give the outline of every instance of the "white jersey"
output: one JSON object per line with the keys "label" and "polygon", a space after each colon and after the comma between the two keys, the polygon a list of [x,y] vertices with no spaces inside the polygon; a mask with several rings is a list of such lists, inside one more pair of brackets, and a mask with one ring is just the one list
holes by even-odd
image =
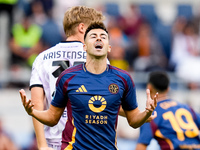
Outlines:
{"label": "white jersey", "polygon": [[[86,53],[83,49],[83,43],[82,43],[78,41],[64,41],[66,42],[62,42],[47,50],[46,50],[39,54],[33,64],[30,82],[30,88],[37,86],[39,87],[43,87],[45,93],[46,99],[45,106],[47,107],[44,109],[48,109],[51,103],[54,94],[56,81],[61,72],[69,67],[82,63],[86,61]],[[45,126],[44,128],[45,132],[45,136],[47,140],[47,142],[60,143],[62,138],[62,132],[65,126],[67,119],[67,111],[66,108],[58,124],[53,127]]]}

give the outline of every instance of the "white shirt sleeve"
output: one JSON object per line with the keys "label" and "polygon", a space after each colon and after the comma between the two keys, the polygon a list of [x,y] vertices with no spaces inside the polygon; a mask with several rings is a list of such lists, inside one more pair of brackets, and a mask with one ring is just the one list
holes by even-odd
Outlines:
{"label": "white shirt sleeve", "polygon": [[39,74],[39,70],[41,70],[40,67],[41,69],[40,59],[39,55],[35,60],[33,64],[32,69],[30,81],[30,88],[34,86],[42,86],[43,84]]}

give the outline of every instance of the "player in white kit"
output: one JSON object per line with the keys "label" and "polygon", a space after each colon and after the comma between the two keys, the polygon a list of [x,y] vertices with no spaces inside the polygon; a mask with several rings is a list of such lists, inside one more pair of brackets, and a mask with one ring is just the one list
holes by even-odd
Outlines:
{"label": "player in white kit", "polygon": [[[43,110],[48,109],[54,94],[56,81],[61,72],[69,67],[85,62],[86,58],[86,52],[83,50],[84,34],[87,28],[91,22],[96,21],[103,21],[104,17],[101,12],[96,11],[95,9],[83,6],[77,6],[73,7],[66,11],[63,22],[63,25],[67,40],[59,43],[53,47],[49,49],[44,51],[38,55],[33,64],[30,82],[31,97],[32,101],[35,105],[34,108],[39,110]],[[65,110],[58,124],[53,127],[45,126],[33,118],[33,123],[37,141],[38,149],[41,150],[60,150],[61,146],[62,134],[65,124],[67,120],[66,110]]]}

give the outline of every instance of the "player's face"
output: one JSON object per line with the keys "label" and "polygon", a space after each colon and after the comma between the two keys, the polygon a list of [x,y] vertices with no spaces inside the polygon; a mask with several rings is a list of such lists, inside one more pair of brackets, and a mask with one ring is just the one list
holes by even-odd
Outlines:
{"label": "player's face", "polygon": [[109,44],[109,40],[108,35],[104,30],[100,29],[94,29],[90,31],[89,31],[86,38],[84,48],[87,52],[87,55],[92,55],[98,57],[107,56],[107,53],[110,52],[111,48],[111,46]]}

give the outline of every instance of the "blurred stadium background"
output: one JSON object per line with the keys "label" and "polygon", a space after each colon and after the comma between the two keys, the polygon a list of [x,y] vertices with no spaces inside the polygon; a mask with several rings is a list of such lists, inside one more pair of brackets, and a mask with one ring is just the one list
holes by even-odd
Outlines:
{"label": "blurred stadium background", "polygon": [[[198,64],[200,60],[200,0],[194,0],[125,0],[75,0],[71,1],[53,0],[19,0],[12,4],[7,4],[5,0],[0,0],[0,119],[3,123],[3,129],[12,139],[14,143],[18,146],[20,150],[29,150],[34,140],[34,134],[31,117],[26,114],[21,103],[19,93],[19,89],[24,88],[30,98],[30,93],[28,90],[31,68],[31,64],[24,60],[23,64],[20,62],[19,64],[11,63],[13,58],[12,56],[14,52],[10,44],[13,37],[13,28],[14,24],[19,23],[23,20],[24,16],[30,17],[33,23],[41,27],[43,33],[41,37],[42,44],[41,51],[53,45],[61,39],[66,40],[62,29],[62,18],[67,8],[76,5],[84,5],[92,7],[102,11],[106,17],[105,23],[107,26],[111,36],[111,43],[114,52],[109,55],[109,59],[112,65],[115,65],[130,72],[134,80],[137,90],[137,97],[140,110],[144,109],[146,100],[145,89],[148,73],[153,70],[164,70],[168,72],[171,80],[171,89],[170,96],[178,101],[189,104],[198,112],[200,112],[200,70]],[[120,150],[133,150],[137,141],[139,130],[129,127],[125,118],[119,117],[118,132],[118,145]],[[12,6],[13,12],[13,18],[10,23],[8,10],[6,6]],[[154,140],[148,149],[153,150],[160,149]],[[179,67],[179,59],[189,63]],[[182,39],[189,39],[192,43],[189,49],[187,41]],[[190,53],[192,48],[196,53]],[[35,9],[40,7],[41,5],[43,9]],[[192,28],[186,30],[188,26]],[[190,67],[183,68],[188,65]],[[153,60],[156,60],[153,65]]]}

